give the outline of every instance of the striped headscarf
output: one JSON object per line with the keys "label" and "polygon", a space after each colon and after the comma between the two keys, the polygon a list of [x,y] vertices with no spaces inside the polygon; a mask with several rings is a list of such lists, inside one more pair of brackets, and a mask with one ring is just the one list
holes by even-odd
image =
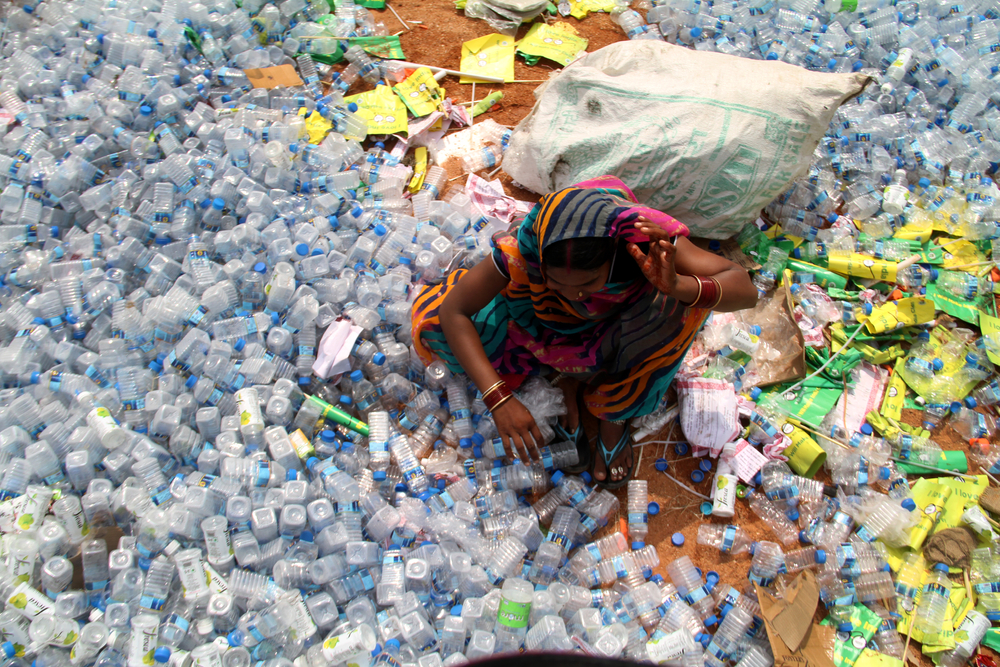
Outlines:
{"label": "striped headscarf", "polygon": [[[655,291],[646,279],[624,283],[607,283],[602,290],[579,302],[569,301],[546,286],[541,267],[545,249],[559,241],[578,238],[612,238],[624,243],[641,243],[650,240],[635,229],[635,222],[641,217],[662,228],[671,236],[688,236],[687,226],[664,213],[638,204],[632,191],[620,180],[611,176],[602,176],[544,196],[520,225],[516,233],[517,246],[524,263],[520,282],[515,272],[511,273],[513,281],[507,290],[508,298],[514,301],[512,312],[516,320],[525,324],[537,316],[547,326],[568,333],[588,327],[588,323],[611,316],[625,304],[633,304],[637,299],[652,298]],[[619,252],[627,252],[620,245]]]}

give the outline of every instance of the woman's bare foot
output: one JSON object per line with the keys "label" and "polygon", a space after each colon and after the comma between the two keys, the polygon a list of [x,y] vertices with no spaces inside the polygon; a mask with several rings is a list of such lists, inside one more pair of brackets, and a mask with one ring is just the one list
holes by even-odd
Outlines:
{"label": "woman's bare foot", "polygon": [[[600,482],[606,481],[613,483],[623,480],[631,469],[633,464],[631,442],[624,449],[611,463],[610,479],[608,475],[608,471],[599,451],[594,460],[594,479]],[[613,448],[625,432],[626,425],[607,421],[600,421],[599,425],[600,431],[600,439],[608,449]]]}

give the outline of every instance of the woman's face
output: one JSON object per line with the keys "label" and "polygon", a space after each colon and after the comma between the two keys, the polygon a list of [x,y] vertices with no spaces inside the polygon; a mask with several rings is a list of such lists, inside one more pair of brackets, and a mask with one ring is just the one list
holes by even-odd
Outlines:
{"label": "woman's face", "polygon": [[557,292],[569,301],[582,301],[588,298],[592,294],[601,290],[605,285],[608,279],[610,270],[610,261],[593,270],[585,270],[549,267],[545,269],[544,274],[546,287]]}

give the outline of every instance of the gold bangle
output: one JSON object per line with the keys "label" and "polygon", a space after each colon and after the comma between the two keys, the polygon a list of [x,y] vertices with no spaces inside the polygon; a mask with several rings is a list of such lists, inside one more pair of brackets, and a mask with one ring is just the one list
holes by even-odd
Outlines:
{"label": "gold bangle", "polygon": [[513,398],[514,398],[513,394],[509,394],[503,398],[490,409],[491,414],[493,412],[502,405],[506,402]]}
{"label": "gold bangle", "polygon": [[721,283],[715,278],[710,276],[709,279],[715,283],[718,295],[716,302],[708,309],[712,310],[718,306],[721,301],[722,297],[722,290]]}
{"label": "gold bangle", "polygon": [[696,281],[698,285],[698,292],[696,298],[688,304],[684,304],[688,307],[691,307],[698,303],[702,294],[703,289],[702,288],[702,284],[700,280],[699,280],[697,276],[692,276]]}
{"label": "gold bangle", "polygon": [[485,398],[486,395],[504,383],[502,379],[495,383],[486,390],[481,393],[481,396]]}

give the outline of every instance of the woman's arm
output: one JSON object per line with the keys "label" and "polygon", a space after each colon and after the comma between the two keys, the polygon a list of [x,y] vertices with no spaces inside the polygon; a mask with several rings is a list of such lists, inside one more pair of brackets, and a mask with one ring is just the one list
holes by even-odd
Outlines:
{"label": "woman's arm", "polygon": [[699,248],[686,238],[680,237],[676,242],[675,265],[678,276],[678,289],[673,296],[683,302],[690,303],[696,298],[698,288],[696,279],[691,276],[713,277],[719,282],[722,292],[722,297],[714,310],[721,312],[729,312],[752,308],[757,304],[758,293],[746,270],[729,260]]}
{"label": "woman's arm", "polygon": [[666,233],[663,229],[641,218],[636,224],[637,230],[651,238],[649,250],[645,255],[635,244],[629,244],[628,250],[648,280],[661,292],[689,304],[698,299],[699,283],[694,276],[711,277],[718,281],[722,292],[721,299],[714,309],[721,312],[735,311],[754,307],[757,302],[758,294],[746,271],[734,263],[697,247],[686,238],[679,237],[676,244],[671,243]]}
{"label": "woman's arm", "polygon": [[[508,278],[501,274],[491,258],[486,258],[466,273],[449,292],[439,309],[441,327],[451,350],[469,377],[481,391],[488,389],[500,380],[485,351],[471,317],[489,304],[502,290],[508,282]],[[492,414],[499,433],[505,444],[510,441],[515,447],[519,442],[526,458],[537,458],[537,450],[531,439],[540,447],[543,443],[543,438],[529,411],[515,398],[511,398],[496,409]]]}

